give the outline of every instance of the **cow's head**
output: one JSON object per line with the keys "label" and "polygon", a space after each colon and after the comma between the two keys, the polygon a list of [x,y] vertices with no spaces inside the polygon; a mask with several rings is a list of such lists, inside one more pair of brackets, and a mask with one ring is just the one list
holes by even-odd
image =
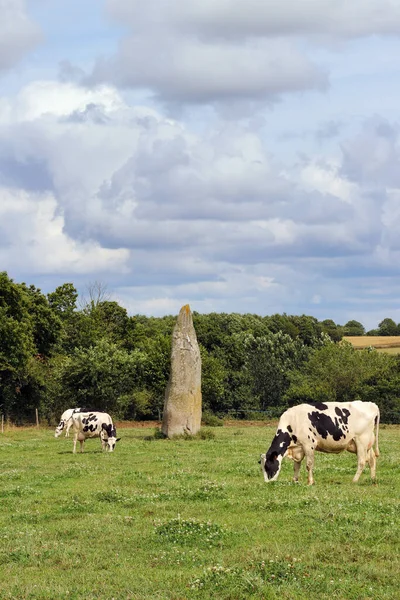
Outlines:
{"label": "cow's head", "polygon": [[65,426],[65,421],[63,420],[62,419],[57,427],[56,426],[55,433],[55,438],[58,438],[61,434]]}
{"label": "cow's head", "polygon": [[278,429],[274,439],[269,449],[266,454],[261,454],[260,461],[265,482],[270,482],[274,481],[278,478],[283,458],[286,454],[292,438],[289,432]]}
{"label": "cow's head", "polygon": [[260,461],[261,467],[265,482],[275,481],[278,477],[280,470],[283,456],[278,455],[277,452],[266,454],[261,454]]}
{"label": "cow's head", "polygon": [[110,451],[108,452],[113,452],[115,448],[116,444],[121,438],[117,438],[116,428],[112,424],[108,424],[102,423],[102,429],[100,435],[103,449]]}

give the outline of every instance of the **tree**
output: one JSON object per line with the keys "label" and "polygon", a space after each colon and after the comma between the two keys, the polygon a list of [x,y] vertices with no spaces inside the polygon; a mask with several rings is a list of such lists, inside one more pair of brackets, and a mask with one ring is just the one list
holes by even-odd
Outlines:
{"label": "tree", "polygon": [[290,386],[286,393],[286,399],[290,405],[311,401],[349,401],[365,398],[360,397],[360,391],[364,382],[380,379],[384,373],[389,373],[391,358],[388,354],[365,350],[356,350],[349,342],[342,342],[338,344],[329,344],[320,349],[312,351],[309,361],[303,365],[302,370],[294,370],[289,374]]}
{"label": "tree", "polygon": [[399,335],[400,331],[400,327],[390,318],[385,318],[379,323],[378,327],[379,335],[384,336],[395,336]]}
{"label": "tree", "polygon": [[290,317],[293,323],[298,329],[298,336],[303,343],[307,346],[313,347],[317,342],[318,344],[323,330],[321,325],[316,318],[310,316],[304,315],[299,316],[294,316]]}
{"label": "tree", "polygon": [[225,407],[226,390],[226,386],[228,379],[228,374],[220,359],[210,354],[208,354],[204,347],[200,346],[202,365],[202,377],[201,381],[202,391],[202,398],[203,410],[208,410],[214,413],[224,412],[231,407]]}
{"label": "tree", "polygon": [[57,342],[59,338],[62,325],[60,318],[52,309],[49,304],[47,297],[42,294],[41,290],[32,285],[27,288],[24,283],[20,285],[27,298],[27,306],[30,318],[33,338],[37,353],[47,356],[51,354],[52,349]]}
{"label": "tree", "polygon": [[279,331],[275,334],[271,334],[257,338],[250,334],[245,337],[244,342],[246,353],[246,367],[251,376],[253,392],[258,399],[260,408],[264,410],[268,407],[275,407],[282,406],[283,396],[290,384],[289,371],[299,369],[303,363],[307,360],[310,350],[300,339],[293,340],[290,336]]}
{"label": "tree", "polygon": [[96,340],[104,337],[116,343],[121,342],[125,339],[126,335],[129,317],[128,317],[126,309],[122,307],[115,301],[102,301],[97,304],[87,313],[93,326],[93,330]]}
{"label": "tree", "polygon": [[294,339],[299,336],[299,329],[297,325],[293,322],[292,318],[288,316],[284,313],[283,315],[275,314],[269,317],[266,317],[266,321],[270,330],[274,333],[278,333],[280,331],[289,335]]}
{"label": "tree", "polygon": [[103,301],[109,301],[111,295],[106,284],[102,282],[98,281],[94,281],[89,283],[86,287],[86,291],[82,294],[81,303],[82,310],[86,310],[90,311]]}
{"label": "tree", "polygon": [[321,324],[323,332],[327,334],[334,342],[339,342],[342,338],[343,334],[342,332],[342,328],[337,325],[334,321],[330,319],[327,319],[323,321],[322,320]]}
{"label": "tree", "polygon": [[89,348],[76,348],[68,359],[63,365],[60,374],[65,406],[85,406],[92,409],[102,410],[119,415],[119,401],[123,397],[123,406],[126,410],[126,394],[134,398],[134,392],[142,375],[146,358],[140,351],[129,352],[104,339],[99,341],[96,345]]}
{"label": "tree", "polygon": [[350,320],[344,325],[343,330],[343,335],[348,336],[361,336],[365,335],[365,329],[363,325],[359,322],[355,320]]}
{"label": "tree", "polygon": [[72,314],[76,311],[77,305],[78,292],[72,283],[65,283],[56,288],[54,292],[49,293],[47,296],[49,302],[49,306],[63,319],[70,318]]}
{"label": "tree", "polygon": [[0,276],[0,406],[2,413],[20,423],[33,418],[35,408],[38,408],[43,396],[44,382],[41,376],[41,370],[37,365],[44,363],[51,354],[58,340],[61,327],[60,319],[51,308],[47,299],[40,290],[32,286],[28,287],[23,283],[18,285],[3,272]]}

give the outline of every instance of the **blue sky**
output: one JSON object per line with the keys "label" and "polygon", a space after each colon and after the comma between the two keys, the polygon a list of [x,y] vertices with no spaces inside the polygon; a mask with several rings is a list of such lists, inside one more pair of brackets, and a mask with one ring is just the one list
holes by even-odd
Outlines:
{"label": "blue sky", "polygon": [[342,324],[356,318],[371,330],[386,316],[400,322],[400,195],[399,110],[400,84],[400,4],[386,0],[284,0],[268,3],[263,0],[94,0],[64,2],[60,0],[0,0],[0,264],[15,281],[25,281],[49,292],[64,282],[72,282],[83,295],[92,282],[101,282],[130,314],[173,315],[186,302],[199,312],[232,312],[308,314]]}

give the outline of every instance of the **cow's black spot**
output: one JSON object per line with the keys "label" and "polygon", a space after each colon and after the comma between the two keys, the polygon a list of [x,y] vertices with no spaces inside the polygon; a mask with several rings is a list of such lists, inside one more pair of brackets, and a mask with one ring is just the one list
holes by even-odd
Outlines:
{"label": "cow's black spot", "polygon": [[318,410],[323,411],[328,409],[328,406],[325,404],[321,402],[314,402],[310,401],[305,403],[314,407]]}
{"label": "cow's black spot", "polygon": [[110,424],[102,423],[102,429],[106,432],[108,437],[116,437],[116,435],[117,435],[115,426],[112,424]]}
{"label": "cow's black spot", "polygon": [[265,469],[268,479],[272,479],[276,474],[279,471],[280,465],[279,461],[277,460],[278,456],[283,456],[291,442],[291,437],[289,433],[278,429],[276,434],[269,449],[266,454]]}
{"label": "cow's black spot", "polygon": [[331,435],[335,441],[339,441],[344,435],[343,431],[339,426],[337,419],[335,419],[336,423],[329,416],[316,411],[314,411],[308,414],[308,418],[315,428],[318,433],[322,438],[326,439],[328,435]]}
{"label": "cow's black spot", "polygon": [[298,439],[296,435],[294,434],[293,433],[292,438],[293,442],[296,443],[297,443],[297,439]]}
{"label": "cow's black spot", "polygon": [[97,430],[97,424],[86,424],[84,428],[83,426],[83,432],[89,432],[87,431],[94,432]]}
{"label": "cow's black spot", "polygon": [[340,407],[335,407],[335,413],[339,416],[340,420],[343,424],[347,425],[348,421],[348,418],[350,414],[350,412],[349,410],[345,408],[341,409]]}
{"label": "cow's black spot", "polygon": [[288,424],[287,429],[291,434],[292,432],[293,431],[291,426],[289,425]]}

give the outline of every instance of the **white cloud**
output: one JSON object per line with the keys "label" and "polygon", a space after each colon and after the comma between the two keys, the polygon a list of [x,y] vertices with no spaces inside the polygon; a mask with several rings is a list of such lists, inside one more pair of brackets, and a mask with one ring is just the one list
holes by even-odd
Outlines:
{"label": "white cloud", "polygon": [[99,107],[105,114],[122,108],[123,104],[116,90],[109,86],[98,86],[94,89],[84,89],[68,82],[61,83],[48,80],[33,81],[21,89],[16,99],[7,101],[3,97],[0,107],[0,123],[34,121],[47,116],[69,116],[84,111],[89,106],[93,105]]}
{"label": "white cloud", "polygon": [[126,264],[130,253],[125,249],[104,249],[95,241],[78,242],[67,236],[63,230],[63,217],[56,214],[57,206],[56,199],[49,193],[34,194],[19,190],[0,188],[0,237],[2,241],[0,245],[0,262],[12,271],[19,270],[34,274],[53,274],[61,271],[73,275],[88,273],[110,274],[116,270],[123,274],[126,270]]}
{"label": "white cloud", "polygon": [[31,20],[27,13],[26,4],[24,0],[0,0],[0,72],[10,68],[18,62],[41,41],[41,33],[38,25]]}

